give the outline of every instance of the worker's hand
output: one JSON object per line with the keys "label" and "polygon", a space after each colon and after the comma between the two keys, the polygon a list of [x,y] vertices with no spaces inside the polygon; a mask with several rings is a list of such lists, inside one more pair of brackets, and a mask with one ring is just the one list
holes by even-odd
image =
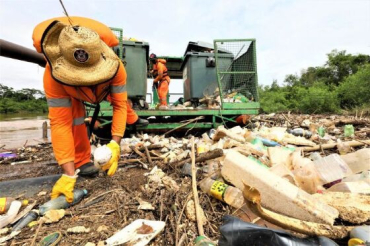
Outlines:
{"label": "worker's hand", "polygon": [[118,167],[118,161],[120,157],[120,147],[118,143],[116,141],[112,140],[111,140],[109,144],[107,144],[107,147],[111,150],[112,154],[112,156],[108,163],[102,166],[102,170],[104,171],[108,170],[107,174],[110,176],[114,175]]}
{"label": "worker's hand", "polygon": [[55,184],[52,190],[51,195],[51,199],[54,199],[58,197],[63,194],[66,198],[66,200],[68,203],[72,203],[73,201],[74,195],[73,193],[75,184],[78,176],[77,177],[77,172],[74,176],[70,176],[65,174],[64,173],[61,177]]}

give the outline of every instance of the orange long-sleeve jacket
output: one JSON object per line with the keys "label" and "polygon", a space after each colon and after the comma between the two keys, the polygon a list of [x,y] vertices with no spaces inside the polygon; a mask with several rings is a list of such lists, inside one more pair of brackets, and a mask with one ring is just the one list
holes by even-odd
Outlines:
{"label": "orange long-sleeve jacket", "polygon": [[165,64],[166,64],[166,60],[162,59],[157,59],[156,65],[155,63],[153,66],[153,75],[156,76],[154,80],[153,79],[154,84],[155,82],[159,82],[163,80],[164,78],[168,77],[168,72],[167,68]]}
{"label": "orange long-sleeve jacket", "polygon": [[[118,136],[123,136],[126,127],[127,107],[127,100],[126,83],[127,75],[123,65],[120,61],[120,65],[116,75],[113,79],[104,83],[91,87],[79,87],[69,86],[59,83],[52,78],[50,67],[47,63],[44,74],[44,87],[49,109],[49,114],[54,153],[59,165],[74,160],[75,152],[75,147],[73,135],[73,126],[82,123],[85,117],[84,113],[78,117],[73,112],[72,106],[76,100],[92,103],[99,103],[109,94],[113,108],[113,116],[111,134]],[[110,46],[118,45],[118,40],[109,28],[101,23],[90,19],[79,17],[71,17],[74,25],[78,25],[87,27],[96,31],[104,42]],[[45,21],[41,23],[34,29],[33,36],[34,45],[37,51],[41,53],[41,42],[42,34],[50,23],[54,20],[58,20],[64,23],[69,23],[67,17],[62,17]]]}

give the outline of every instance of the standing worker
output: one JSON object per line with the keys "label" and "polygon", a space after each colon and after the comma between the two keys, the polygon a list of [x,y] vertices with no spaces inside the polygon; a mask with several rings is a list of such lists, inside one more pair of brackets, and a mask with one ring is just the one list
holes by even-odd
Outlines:
{"label": "standing worker", "polygon": [[52,200],[64,193],[68,202],[73,202],[73,192],[77,177],[78,171],[81,176],[95,176],[99,172],[90,161],[90,145],[87,133],[87,128],[84,122],[85,116],[85,110],[83,102],[98,104],[109,95],[113,110],[113,119],[111,131],[112,139],[107,146],[112,152],[112,158],[102,168],[110,177],[116,172],[120,155],[120,142],[125,130],[127,115],[126,71],[122,63],[113,51],[105,42],[113,38],[114,34],[110,32],[104,36],[105,40],[96,32],[91,29],[68,20],[69,24],[57,20],[47,23],[41,23],[34,29],[33,38],[35,48],[43,53],[47,61],[44,76],[44,87],[48,105],[53,149],[55,156],[64,173],[54,186],[51,195]]}
{"label": "standing worker", "polygon": [[156,55],[152,53],[150,56],[150,59],[153,65],[152,71],[151,71],[153,75],[155,78],[153,81],[153,87],[156,87],[158,92],[158,96],[160,101],[160,104],[159,109],[163,110],[164,109],[168,109],[167,102],[167,97],[169,89],[170,78],[168,75],[168,71],[166,65],[166,60],[162,59],[157,59]]}

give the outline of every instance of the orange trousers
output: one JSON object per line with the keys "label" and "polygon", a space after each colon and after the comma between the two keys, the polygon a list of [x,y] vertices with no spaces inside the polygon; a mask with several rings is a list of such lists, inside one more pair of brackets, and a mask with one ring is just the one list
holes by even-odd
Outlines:
{"label": "orange trousers", "polygon": [[[84,121],[85,117],[85,108],[82,102],[71,97],[72,105],[73,124],[72,131],[74,140],[75,154],[74,165],[75,163],[75,168],[78,168],[84,164],[90,162],[91,149],[90,144],[87,133],[87,129],[86,125]],[[58,141],[58,139],[52,139],[52,141]]]}
{"label": "orange trousers", "polygon": [[167,80],[163,80],[159,83],[158,90],[158,96],[160,101],[160,105],[167,105],[167,96],[169,89],[169,82]]}
{"label": "orange trousers", "polygon": [[127,117],[126,124],[134,124],[138,119],[138,115],[136,113],[133,109],[131,105],[131,102],[130,104],[128,100],[127,105]]}

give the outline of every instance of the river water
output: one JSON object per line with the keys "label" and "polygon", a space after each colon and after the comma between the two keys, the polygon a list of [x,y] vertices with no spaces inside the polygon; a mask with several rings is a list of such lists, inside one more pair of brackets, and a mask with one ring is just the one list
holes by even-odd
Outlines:
{"label": "river water", "polygon": [[50,129],[48,129],[48,139],[42,139],[42,125],[44,121],[47,121],[48,127],[50,127],[50,123],[46,115],[28,114],[0,114],[0,147],[4,146],[2,150],[7,149],[12,149],[21,147],[25,145],[33,145],[37,144],[41,142],[50,141]]}

